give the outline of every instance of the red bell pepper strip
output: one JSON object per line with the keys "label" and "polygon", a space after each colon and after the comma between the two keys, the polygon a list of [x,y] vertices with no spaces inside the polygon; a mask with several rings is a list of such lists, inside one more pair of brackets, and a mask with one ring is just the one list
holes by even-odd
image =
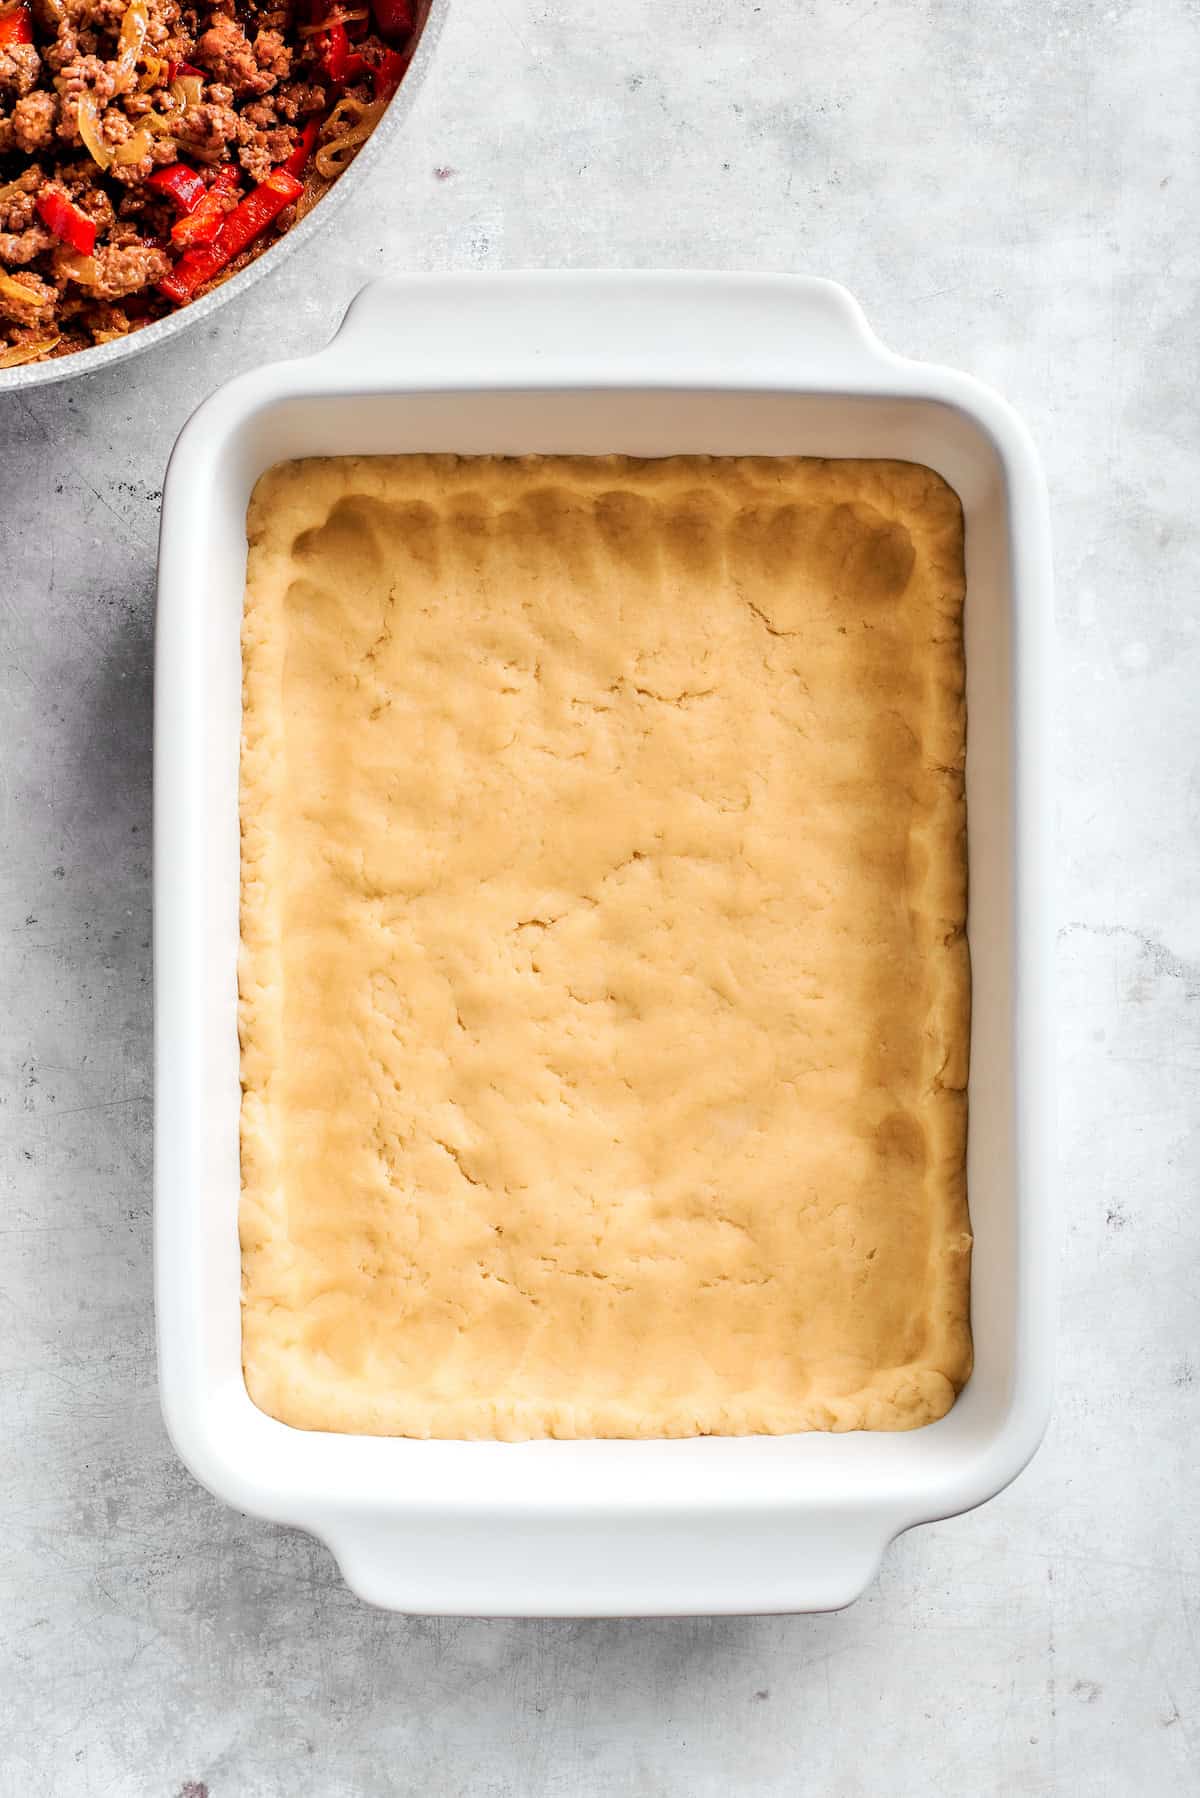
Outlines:
{"label": "red bell pepper strip", "polygon": [[371,66],[371,73],[374,84],[374,100],[390,99],[397,89],[406,70],[410,59],[407,55],[388,49],[380,63]]}
{"label": "red bell pepper strip", "polygon": [[159,291],[179,305],[190,300],[198,289],[220,272],[289,205],[303,194],[303,183],[280,166],[270,172],[266,180],[254,188],[223,220],[212,243],[185,251],[173,271],[158,284]]}
{"label": "red bell pepper strip", "polygon": [[412,0],[372,0],[372,9],[378,31],[385,37],[399,38],[410,35],[415,26],[415,14]]}
{"label": "red bell pepper strip", "polygon": [[281,166],[289,174],[298,179],[302,176],[305,167],[315,145],[320,127],[320,120],[311,117],[305,125],[297,145]]}
{"label": "red bell pepper strip", "polygon": [[185,61],[178,61],[168,60],[166,78],[166,83],[169,87],[180,76],[198,77],[202,79],[207,79],[203,70]]}
{"label": "red bell pepper strip", "polygon": [[19,4],[0,12],[0,48],[32,44],[33,38],[31,7],[22,0]]}
{"label": "red bell pepper strip", "polygon": [[365,73],[367,65],[361,54],[353,49],[344,23],[338,18],[332,22],[321,35],[321,58],[323,72],[334,87],[342,88]]}
{"label": "red bell pepper strip", "polygon": [[375,99],[388,98],[395,92],[408,65],[409,56],[386,47],[381,60],[374,61],[353,47],[343,21],[335,20],[321,35],[323,72],[332,86],[341,89],[369,75],[373,83]]}
{"label": "red bell pepper strip", "polygon": [[97,233],[97,223],[84,213],[59,189],[49,187],[40,194],[35,204],[35,209],[47,229],[72,249],[86,257],[94,250]]}
{"label": "red bell pepper strip", "polygon": [[186,164],[178,162],[155,171],[146,178],[145,185],[170,197],[175,203],[181,214],[191,214],[203,200],[208,190],[201,176]]}
{"label": "red bell pepper strip", "polygon": [[240,175],[237,166],[231,163],[224,165],[218,170],[210,187],[204,190],[197,205],[173,225],[171,233],[172,242],[177,248],[188,249],[214,241],[224,220],[229,215],[224,200],[240,187]]}

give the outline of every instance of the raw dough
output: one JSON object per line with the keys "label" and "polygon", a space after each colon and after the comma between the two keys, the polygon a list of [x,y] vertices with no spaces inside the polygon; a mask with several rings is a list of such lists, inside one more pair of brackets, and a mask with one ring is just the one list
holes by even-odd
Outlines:
{"label": "raw dough", "polygon": [[429,1437],[664,1436],[916,1427],[945,1413],[970,1369],[965,1148],[969,981],[966,941],[961,507],[941,478],[912,463],[797,459],[461,458],[439,455],[291,462],[264,475],[249,507],[242,770],[243,1353],[250,1396],[271,1415],[302,1428]]}

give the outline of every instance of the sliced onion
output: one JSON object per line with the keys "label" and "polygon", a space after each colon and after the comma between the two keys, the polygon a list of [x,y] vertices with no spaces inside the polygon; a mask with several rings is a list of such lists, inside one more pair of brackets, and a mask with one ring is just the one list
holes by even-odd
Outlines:
{"label": "sliced onion", "polygon": [[344,170],[360,146],[370,135],[386,108],[388,101],[366,103],[345,95],[330,115],[323,130],[327,136],[317,149],[313,160],[317,172],[326,179],[332,180]]}
{"label": "sliced onion", "polygon": [[150,109],[139,121],[139,127],[156,134],[170,134],[175,131],[180,121],[178,115],[174,117],[166,117]]}
{"label": "sliced onion", "polygon": [[64,249],[59,251],[56,260],[57,267],[70,279],[82,285],[96,285],[99,279],[99,273],[94,256],[84,256],[74,250]]}
{"label": "sliced onion", "polygon": [[53,350],[61,339],[57,335],[51,338],[9,348],[0,354],[0,368],[9,368],[33,361]]}
{"label": "sliced onion", "polygon": [[357,124],[364,114],[371,110],[371,103],[362,100],[351,94],[345,94],[336,104],[326,119],[322,128],[322,137],[329,138],[343,127]]}
{"label": "sliced onion", "polygon": [[122,165],[137,162],[150,154],[152,142],[149,132],[144,129],[137,129],[130,138],[116,148],[113,153],[113,162]]}
{"label": "sliced onion", "polygon": [[46,297],[38,294],[0,270],[0,297],[38,309],[47,303]]}
{"label": "sliced onion", "polygon": [[112,153],[100,134],[100,122],[95,100],[90,94],[83,94],[78,101],[77,114],[79,135],[90,155],[102,170],[107,170],[112,162]]}
{"label": "sliced onion", "polygon": [[144,45],[149,23],[149,13],[148,0],[131,0],[124,15],[119,36],[115,75],[119,89],[132,83],[135,75],[137,62]]}
{"label": "sliced onion", "polygon": [[172,83],[169,91],[178,106],[183,109],[201,104],[203,95],[203,78],[198,76],[181,76]]}
{"label": "sliced onion", "polygon": [[319,23],[299,27],[298,36],[307,37],[327,30],[337,23],[347,23],[367,19],[370,13],[366,7],[360,8],[336,8],[324,19]]}
{"label": "sliced onion", "polygon": [[163,78],[167,71],[168,65],[166,61],[154,55],[148,55],[145,59],[145,69],[138,85],[141,90],[147,91],[161,84]]}

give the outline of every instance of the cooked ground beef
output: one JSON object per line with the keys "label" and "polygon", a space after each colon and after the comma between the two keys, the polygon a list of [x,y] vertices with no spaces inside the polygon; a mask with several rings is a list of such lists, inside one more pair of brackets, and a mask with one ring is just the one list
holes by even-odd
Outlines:
{"label": "cooked ground beef", "polygon": [[12,89],[19,97],[28,94],[36,85],[41,72],[41,61],[37,50],[33,44],[19,44],[0,51],[0,89]]}
{"label": "cooked ground beef", "polygon": [[0,316],[22,323],[31,314],[35,314],[42,323],[57,303],[57,290],[30,272],[23,270],[11,277],[12,286],[21,290],[28,300],[18,300],[8,292],[0,293]]}
{"label": "cooked ground beef", "polygon": [[42,89],[27,93],[17,100],[12,112],[13,134],[16,147],[30,155],[53,146],[57,104],[55,97]]}
{"label": "cooked ground beef", "polygon": [[26,267],[35,261],[37,257],[53,247],[55,239],[40,225],[32,225],[23,231],[0,234],[0,261],[13,268]]}
{"label": "cooked ground beef", "polygon": [[[211,25],[196,42],[195,61],[216,81],[227,85],[238,99],[262,96],[278,86],[278,76],[268,67],[261,66],[255,51],[240,24],[228,15],[218,14]],[[290,73],[290,56],[283,74]],[[270,56],[264,58],[264,63],[270,63]]]}
{"label": "cooked ground beef", "polygon": [[[0,367],[60,356],[136,329],[242,267],[304,212],[349,161],[374,124],[406,68],[414,21],[406,0],[370,0],[371,16],[354,0],[44,0],[0,0]],[[305,190],[278,172],[291,160]]]}

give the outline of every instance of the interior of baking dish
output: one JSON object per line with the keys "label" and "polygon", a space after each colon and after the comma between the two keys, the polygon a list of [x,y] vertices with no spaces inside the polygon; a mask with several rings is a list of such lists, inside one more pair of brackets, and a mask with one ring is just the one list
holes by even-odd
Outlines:
{"label": "interior of baking dish", "polygon": [[[505,1611],[782,1608],[843,1602],[863,1585],[885,1541],[904,1526],[977,1503],[1011,1478],[1037,1443],[1046,1404],[1045,1281],[1035,1188],[1044,1124],[1028,1098],[1045,1080],[1020,1007],[1039,1004],[1040,951],[1022,956],[1017,922],[1044,880],[1044,841],[1021,816],[1034,776],[1015,751],[1037,758],[1042,671],[1014,628],[1022,582],[1036,589],[1038,543],[1022,564],[1020,475],[990,419],[936,392],[689,388],[652,396],[640,385],[373,392],[360,370],[348,392],[295,380],[296,391],[249,391],[199,433],[172,475],[189,496],[164,522],[158,691],[159,1323],[166,1414],[178,1447],[200,1477],[233,1503],[324,1534],[353,1582],[377,1601],[413,1608]],[[972,1296],[974,1371],[948,1416],[915,1432],[635,1441],[428,1441],[301,1432],[268,1418],[251,1403],[242,1376],[239,1296],[238,781],[246,505],[256,478],[273,463],[302,456],[441,450],[469,453],[777,454],[900,458],[932,466],[959,494],[966,518],[969,877],[969,936],[973,976],[968,1184],[975,1245]],[[596,1551],[598,1519],[606,1541],[642,1554],[647,1517],[672,1522],[641,1569],[643,1603],[621,1591]],[[729,1557],[694,1604],[678,1588],[724,1518]],[[762,1563],[769,1543],[794,1552],[797,1527],[807,1531],[805,1586],[771,1585]],[[479,1582],[492,1530],[508,1530],[513,1576]],[[202,570],[189,573],[180,546],[186,525],[208,546]],[[531,1566],[571,1568],[558,1591],[553,1572],[529,1583]],[[443,1565],[452,1538],[459,1572]],[[424,1583],[421,1559],[439,1570]]]}

